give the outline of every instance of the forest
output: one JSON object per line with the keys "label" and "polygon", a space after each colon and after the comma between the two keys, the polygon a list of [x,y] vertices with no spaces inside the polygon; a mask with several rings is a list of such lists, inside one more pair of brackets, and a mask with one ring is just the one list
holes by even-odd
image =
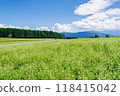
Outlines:
{"label": "forest", "polygon": [[31,30],[22,29],[10,28],[0,28],[0,37],[4,37],[15,38],[52,38],[61,39],[65,39],[66,38],[64,34],[56,33],[58,32],[49,31],[45,31]]}

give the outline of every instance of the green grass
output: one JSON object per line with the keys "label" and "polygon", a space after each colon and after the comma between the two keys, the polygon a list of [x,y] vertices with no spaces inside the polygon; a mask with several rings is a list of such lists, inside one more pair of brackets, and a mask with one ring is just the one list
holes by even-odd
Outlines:
{"label": "green grass", "polygon": [[[120,38],[92,38],[88,39],[83,39],[65,40],[35,39],[32,42],[31,39],[23,39],[23,42],[27,42],[25,43],[21,43],[21,39],[4,39],[0,40],[0,79],[3,80],[120,80]],[[12,42],[7,42],[10,41]]]}
{"label": "green grass", "polygon": [[0,45],[5,45],[6,43],[6,45],[10,44],[14,44],[18,43],[16,44],[21,43],[26,43],[31,42],[34,41],[32,42],[37,41],[41,41],[52,40],[54,39],[18,39],[14,38],[16,39],[8,38],[0,38]]}

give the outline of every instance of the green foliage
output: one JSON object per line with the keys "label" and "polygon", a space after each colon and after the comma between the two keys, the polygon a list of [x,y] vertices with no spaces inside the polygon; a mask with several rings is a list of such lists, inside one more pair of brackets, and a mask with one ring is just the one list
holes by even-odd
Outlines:
{"label": "green foliage", "polygon": [[120,38],[97,38],[99,39],[92,38],[88,38],[86,39],[76,39],[66,40],[51,40],[45,39],[45,41],[42,39],[0,39],[0,79],[3,80],[120,80]]}
{"label": "green foliage", "polygon": [[77,37],[66,37],[66,39],[77,39]]}
{"label": "green foliage", "polygon": [[95,33],[95,38],[99,38],[100,37],[96,34]]}
{"label": "green foliage", "polygon": [[65,39],[66,38],[65,35],[55,32],[51,31],[45,31],[31,30],[20,29],[10,28],[0,28],[0,37],[7,37],[12,38],[10,37],[15,38],[52,38]]}
{"label": "green foliage", "polygon": [[110,36],[107,34],[106,37],[107,38]]}
{"label": "green foliage", "polygon": [[12,38],[12,34],[9,34],[8,37],[11,38]]}

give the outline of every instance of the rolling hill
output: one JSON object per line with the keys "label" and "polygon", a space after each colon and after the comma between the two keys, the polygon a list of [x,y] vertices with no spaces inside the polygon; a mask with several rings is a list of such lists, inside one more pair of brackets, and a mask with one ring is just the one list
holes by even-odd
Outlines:
{"label": "rolling hill", "polygon": [[[61,33],[63,34],[67,37],[72,37],[83,38],[87,38],[94,37],[96,33],[99,37],[105,37],[107,34],[98,32],[96,31],[86,31],[84,32],[79,32],[75,33],[63,32]],[[110,36],[110,37],[114,37],[114,35],[108,34]]]}

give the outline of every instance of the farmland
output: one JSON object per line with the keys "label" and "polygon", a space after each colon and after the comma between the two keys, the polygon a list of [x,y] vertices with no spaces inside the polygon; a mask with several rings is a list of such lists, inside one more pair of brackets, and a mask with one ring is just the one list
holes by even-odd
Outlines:
{"label": "farmland", "polygon": [[9,39],[1,38],[0,41],[0,79],[3,80],[120,80],[120,38],[97,38],[77,39],[69,39],[71,40],[63,39],[56,39],[58,40],[52,39]]}

